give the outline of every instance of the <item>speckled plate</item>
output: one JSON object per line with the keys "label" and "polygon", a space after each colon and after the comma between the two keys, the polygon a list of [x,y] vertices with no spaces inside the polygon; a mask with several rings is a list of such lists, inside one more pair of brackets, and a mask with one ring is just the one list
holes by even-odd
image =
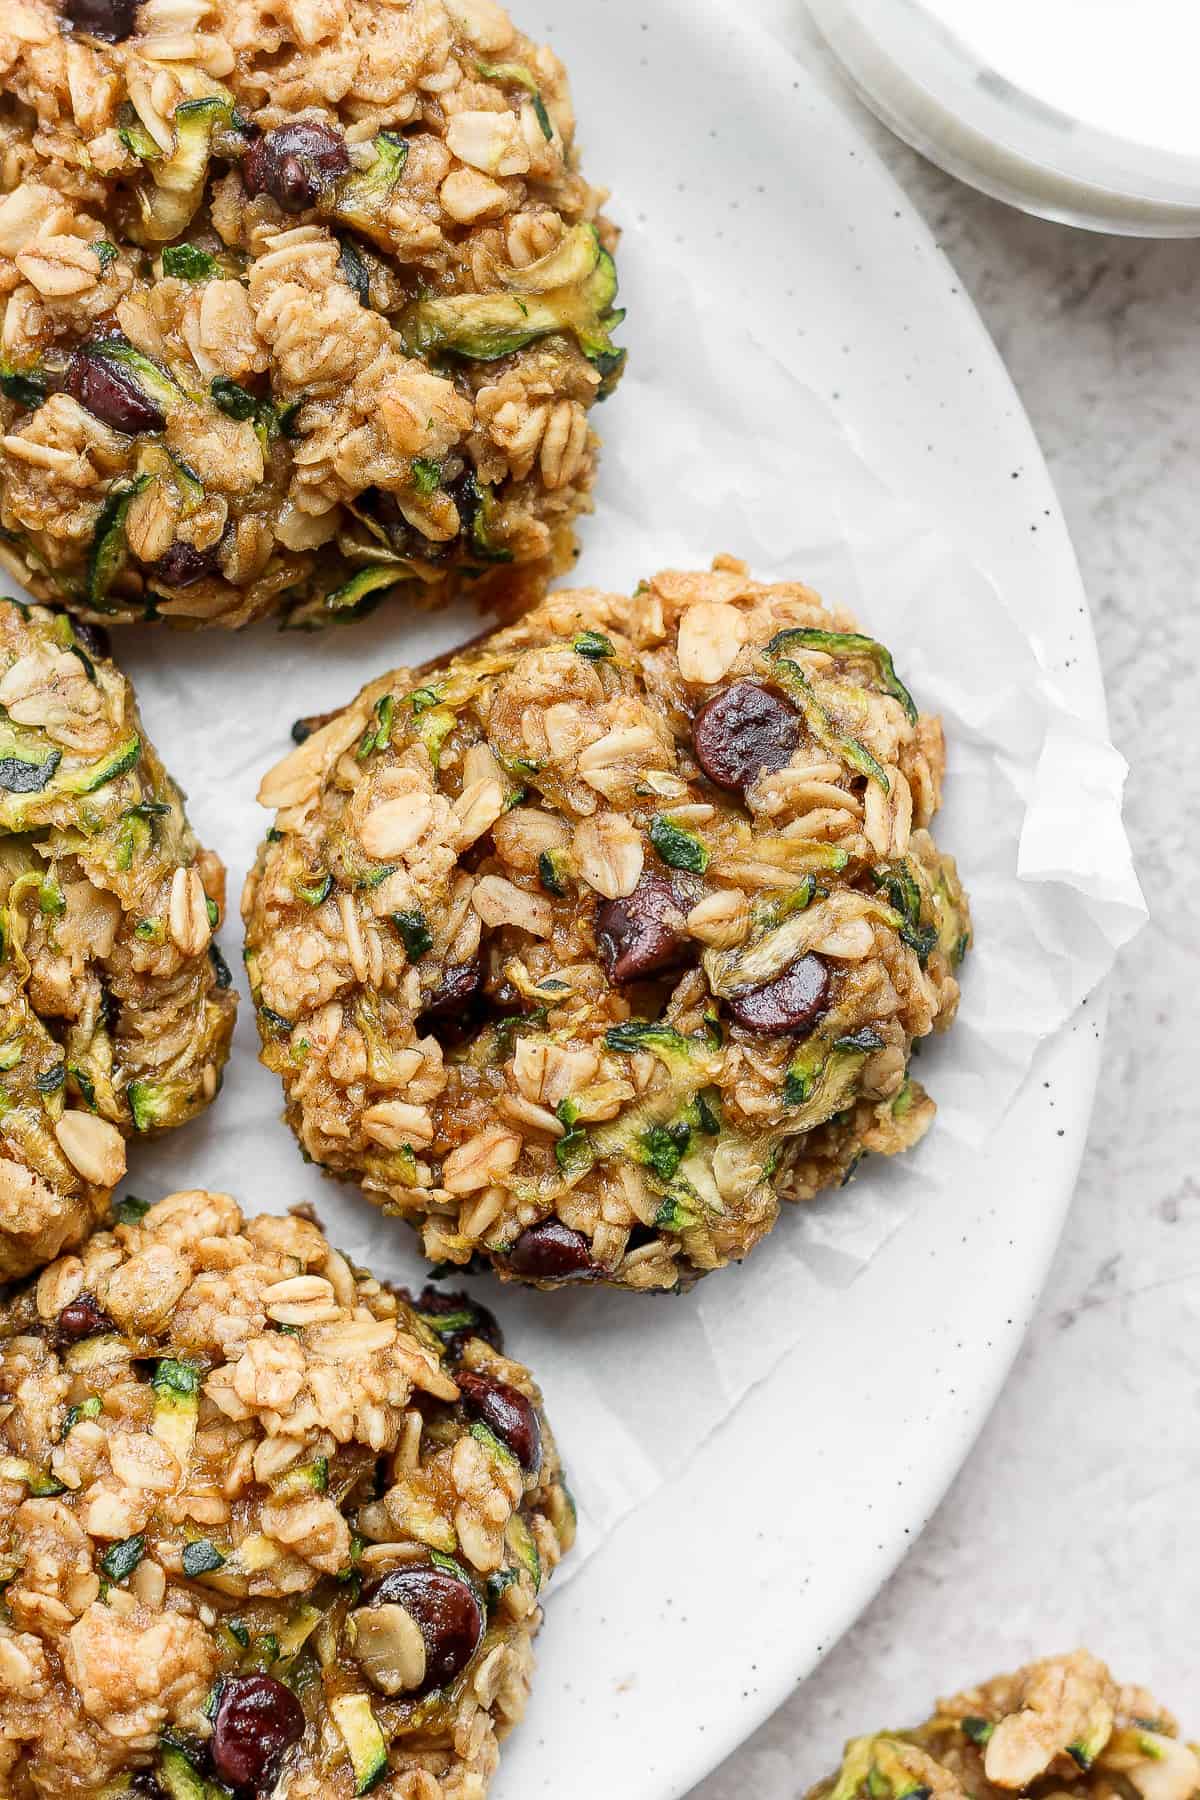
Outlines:
{"label": "speckled plate", "polygon": [[[941,1204],[924,1204],[850,1287],[819,1287],[806,1301],[807,1344],[755,1386],[670,1485],[627,1515],[574,1579],[550,1594],[531,1714],[507,1746],[495,1800],[667,1800],[684,1792],[776,1706],[869,1600],[947,1488],[1006,1373],[1045,1274],[1075,1176],[1097,1070],[1100,1008],[1095,1004],[1043,1051],[1013,1112]],[[866,144],[773,42],[734,22],[737,8],[712,0],[512,0],[527,30],[550,38],[571,69],[589,170],[614,188],[613,212],[631,227],[631,384],[603,416],[605,505],[646,478],[646,398],[681,378],[672,307],[679,292],[633,244],[663,248],[693,284],[826,401],[887,483],[952,538],[1010,605],[1079,714],[1104,721],[1094,644],[1070,546],[1032,434],[994,349],[929,235]],[[385,607],[361,627],[308,640],[258,630],[241,639],[132,632],[118,642],[161,750],[190,786],[196,827],[229,861],[232,899],[266,821],[251,800],[259,774],[284,747],[291,718],[343,702],[368,675],[443,647],[478,625],[464,615],[421,623]],[[356,1196],[306,1170],[280,1122],[278,1083],[256,1064],[254,1021],[245,1003],[224,1095],[204,1120],[136,1157],[130,1183],[148,1197],[203,1181],[269,1210],[312,1199],[339,1240],[397,1278],[419,1275],[410,1242]],[[537,1301],[488,1293],[545,1383],[567,1454],[602,1438],[587,1413],[560,1403],[581,1360],[606,1370],[622,1347],[685,1408],[692,1368],[680,1347],[686,1304],[613,1298],[594,1328],[581,1294],[548,1332]],[[704,543],[671,484],[669,449],[654,488],[654,522],[671,557],[739,547],[721,512],[725,467],[703,512]],[[605,543],[604,514],[586,532],[582,580],[636,580],[625,543]],[[751,1332],[766,1249],[742,1271]],[[660,1356],[643,1347],[647,1306],[668,1341]],[[933,1134],[922,1156],[944,1172],[947,1134]],[[603,1467],[642,1452],[629,1436]],[[230,961],[237,962],[236,922],[224,932]]]}
{"label": "speckled plate", "polygon": [[[850,1289],[826,1289],[811,1314],[808,1348],[780,1364],[654,1505],[632,1515],[549,1609],[532,1715],[507,1749],[497,1800],[673,1800],[702,1778],[785,1698],[865,1606],[923,1527],[965,1457],[1012,1363],[1049,1266],[1076,1177],[1098,1071],[1105,1006],[1100,994],[1043,1051],[951,1220],[931,1207],[909,1220]],[[696,280],[726,293],[760,342],[786,342],[805,379],[829,399],[877,468],[952,535],[993,582],[1038,641],[1047,666],[1080,712],[1102,724],[1104,701],[1094,640],[1072,548],[1032,430],[993,344],[928,230],[865,140],[778,45],[715,0],[546,0],[529,15],[570,65],[586,151],[615,192],[614,211],[661,235]],[[798,1792],[820,1771],[796,1770]]]}

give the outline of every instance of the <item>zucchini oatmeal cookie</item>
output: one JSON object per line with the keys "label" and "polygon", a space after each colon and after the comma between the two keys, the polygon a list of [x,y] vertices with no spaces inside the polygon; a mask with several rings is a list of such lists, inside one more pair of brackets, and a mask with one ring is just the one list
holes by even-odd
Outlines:
{"label": "zucchini oatmeal cookie", "polygon": [[813,1788],[806,1800],[1001,1800],[1017,1792],[1038,1800],[1192,1800],[1200,1791],[1200,1758],[1192,1746],[1179,1740],[1176,1720],[1143,1688],[1117,1684],[1104,1664],[1084,1650],[1048,1658],[939,1702],[934,1716],[915,1730],[853,1739],[847,1744],[840,1773]]}
{"label": "zucchini oatmeal cookie", "polygon": [[217,1092],[233,1028],[237,1000],[213,936],[223,910],[225,871],[216,854],[199,846],[183,810],[182,797],[144,733],[130,684],[108,658],[103,634],[62,614],[0,598],[0,1282],[25,1273],[77,1243],[105,1212],[112,1187],[125,1175],[127,1137],[171,1129],[199,1113]]}
{"label": "zucchini oatmeal cookie", "polygon": [[503,1355],[494,1318],[462,1296],[424,1295],[415,1303],[352,1267],[305,1216],[244,1218],[228,1195],[196,1191],[116,1206],[113,1221],[0,1307],[0,1788],[14,1800],[100,1800],[125,1792],[166,1800],[244,1800],[273,1793],[294,1800],[336,1800],[373,1790],[384,1800],[481,1800],[498,1762],[498,1742],[521,1717],[528,1693],[541,1586],[573,1539],[574,1513],[530,1372]]}
{"label": "zucchini oatmeal cookie", "polygon": [[264,780],[258,798],[278,813],[244,891],[248,970],[267,1064],[283,1077],[289,1120],[307,1156],[418,1226],[430,1258],[464,1265],[477,1253],[505,1276],[543,1284],[599,1278],[632,1288],[672,1288],[748,1252],[776,1220],[780,1198],[803,1199],[848,1177],[864,1151],[895,1152],[920,1139],[935,1109],[908,1071],[914,1040],[951,1023],[970,924],[954,867],[929,836],[945,758],[940,723],[918,713],[885,651],[800,584],[758,585],[730,558],[707,573],[661,573],[631,597],[588,591],[557,594],[521,621],[422,674],[393,670],[317,729]]}
{"label": "zucchini oatmeal cookie", "polygon": [[482,604],[513,612],[534,601],[574,555],[574,520],[589,504],[597,445],[588,412],[619,378],[614,235],[579,167],[567,74],[555,54],[524,37],[494,0],[5,0],[0,30],[0,560],[40,598],[66,603],[84,616],[234,626],[273,612],[299,626],[356,616],[394,589],[412,605],[437,605],[465,584]]}

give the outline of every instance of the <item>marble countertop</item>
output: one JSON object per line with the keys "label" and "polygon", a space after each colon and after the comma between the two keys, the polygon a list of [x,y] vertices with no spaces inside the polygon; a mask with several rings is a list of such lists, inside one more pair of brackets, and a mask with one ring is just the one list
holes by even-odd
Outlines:
{"label": "marble countertop", "polygon": [[[922,1718],[935,1695],[1041,1654],[1086,1642],[1123,1678],[1144,1682],[1200,1732],[1200,1617],[1193,1583],[1195,1495],[1200,1462],[1200,1178],[1193,1050],[1200,1042],[1200,852],[1187,827],[1200,817],[1200,532],[1196,532],[1196,351],[1200,298],[1200,242],[1157,243],[1088,234],[1027,217],[977,194],[908,152],[841,91],[969,288],[1008,365],[1048,460],[1076,547],[1098,634],[1115,740],[1131,765],[1125,814],[1153,921],[1117,967],[1097,1106],[1071,1215],[1034,1324],[1004,1393],[961,1474],[903,1565],[855,1627],[771,1720],[693,1793],[692,1800],[792,1800],[832,1766],[847,1735]],[[752,9],[811,65],[823,57],[796,0],[753,0]]]}

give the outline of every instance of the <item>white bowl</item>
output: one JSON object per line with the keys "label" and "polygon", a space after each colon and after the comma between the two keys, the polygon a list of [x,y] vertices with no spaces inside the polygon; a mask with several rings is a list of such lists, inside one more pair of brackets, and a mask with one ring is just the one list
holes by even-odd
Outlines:
{"label": "white bowl", "polygon": [[1186,0],[964,0],[809,0],[811,14],[864,100],[891,129],[943,168],[995,197],[1047,218],[1130,236],[1200,236],[1200,115],[1182,89],[1182,71],[1193,72],[1200,47],[1200,16]]}

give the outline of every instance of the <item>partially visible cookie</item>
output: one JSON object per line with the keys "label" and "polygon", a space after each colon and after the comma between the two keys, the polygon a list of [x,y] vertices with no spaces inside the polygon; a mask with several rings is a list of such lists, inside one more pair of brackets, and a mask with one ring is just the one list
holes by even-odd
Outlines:
{"label": "partially visible cookie", "polygon": [[23,0],[0,11],[0,563],[35,593],[93,618],[161,618],[184,626],[237,626],[272,612],[299,626],[355,617],[391,593],[406,607],[435,606],[460,591],[510,613],[534,601],[574,557],[576,517],[589,508],[597,448],[590,413],[620,377],[615,236],[580,168],[567,74],[557,55],[522,34],[496,0]]}
{"label": "partially visible cookie", "polygon": [[462,1296],[395,1294],[347,1261],[305,1217],[244,1219],[229,1196],[198,1191],[117,1207],[115,1220],[0,1306],[0,1784],[13,1800],[98,1800],[122,1792],[175,1800],[264,1799],[282,1778],[291,1800],[344,1800],[372,1789],[387,1800],[481,1800],[498,1761],[498,1743],[525,1710],[542,1585],[573,1538],[573,1511],[533,1377],[503,1354],[494,1319]]}
{"label": "partially visible cookie", "polygon": [[130,684],[109,658],[103,636],[63,615],[0,598],[0,1282],[20,1275],[77,1243],[105,1212],[111,1190],[126,1172],[126,1138],[173,1129],[206,1108],[218,1090],[234,1022],[237,1000],[213,937],[224,905],[224,868],[216,854],[197,845],[177,788],[145,734]]}
{"label": "partially visible cookie", "polygon": [[1175,1719],[1144,1688],[1117,1683],[1104,1663],[1083,1649],[1069,1654],[1049,1657],[938,1702],[933,1718],[915,1729],[851,1739],[839,1772],[810,1790],[809,1800],[1003,1800],[1015,1793],[1078,1800],[1191,1800],[1200,1790],[1200,1757],[1191,1745],[1180,1741]]}

